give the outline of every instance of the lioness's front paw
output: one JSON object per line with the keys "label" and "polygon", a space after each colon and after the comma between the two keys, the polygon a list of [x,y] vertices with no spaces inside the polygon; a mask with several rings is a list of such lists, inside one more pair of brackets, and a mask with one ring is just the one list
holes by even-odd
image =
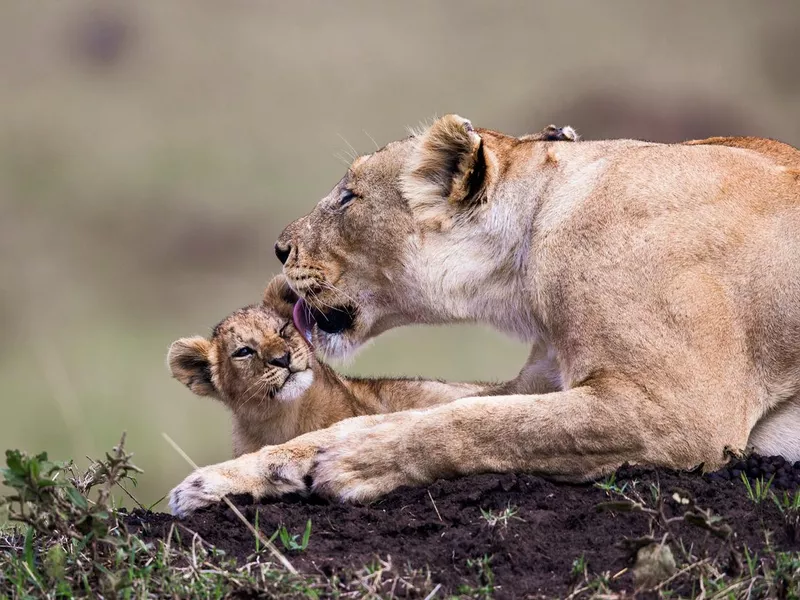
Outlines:
{"label": "lioness's front paw", "polygon": [[186,478],[170,492],[169,506],[173,514],[180,518],[185,518],[198,509],[219,502],[231,489],[230,480],[225,476],[208,467],[197,470]]}
{"label": "lioness's front paw", "polygon": [[414,470],[410,457],[404,456],[392,425],[380,425],[366,430],[354,432],[326,446],[317,456],[313,471],[313,490],[321,495],[347,502],[368,502],[386,494],[403,485],[412,485],[424,483],[422,479],[410,475]]}

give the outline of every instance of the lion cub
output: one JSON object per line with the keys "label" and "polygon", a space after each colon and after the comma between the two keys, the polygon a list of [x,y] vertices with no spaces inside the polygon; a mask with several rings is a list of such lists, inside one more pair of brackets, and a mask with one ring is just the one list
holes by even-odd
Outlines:
{"label": "lion cub", "polygon": [[168,354],[168,363],[173,376],[197,395],[217,398],[229,408],[233,415],[233,452],[235,457],[257,450],[266,445],[280,444],[304,433],[324,428],[350,417],[426,407],[435,404],[482,392],[491,387],[483,384],[459,384],[403,379],[358,379],[344,378],[316,359],[312,349],[293,324],[292,311],[297,299],[282,275],[274,278],[265,291],[262,304],[239,309],[221,321],[208,339],[198,336],[178,339],[171,345]]}

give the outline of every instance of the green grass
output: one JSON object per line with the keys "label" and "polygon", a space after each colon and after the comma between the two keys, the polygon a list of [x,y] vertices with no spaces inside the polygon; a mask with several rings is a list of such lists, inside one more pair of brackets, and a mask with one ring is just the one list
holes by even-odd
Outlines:
{"label": "green grass", "polygon": [[[88,468],[79,471],[73,463],[51,461],[46,453],[31,455],[15,450],[6,451],[6,466],[0,472],[10,493],[0,500],[9,523],[0,533],[0,600],[15,598],[217,598],[254,596],[276,598],[381,598],[397,596],[429,599],[445,596],[433,573],[423,566],[394,566],[389,558],[329,577],[318,573],[298,574],[288,561],[306,551],[314,542],[310,519],[301,531],[291,531],[281,524],[268,541],[255,536],[253,555],[238,562],[175,524],[162,541],[146,541],[128,530],[111,492],[123,489],[132,496],[141,470],[134,464],[123,439],[100,460],[92,460]],[[610,498],[597,508],[617,514],[638,513],[648,519],[650,535],[634,540],[620,538],[620,544],[631,553],[631,565],[616,573],[591,571],[585,549],[575,548],[577,557],[571,566],[572,589],[567,598],[613,597],[620,579],[631,571],[637,585],[649,588],[657,598],[800,598],[800,553],[775,549],[765,529],[765,545],[757,552],[738,542],[732,526],[720,515],[679,494],[662,494],[660,488],[633,481],[620,485],[611,478],[597,484]],[[493,572],[491,554],[469,558],[464,566],[474,582],[457,587],[455,598],[491,599],[503,591]],[[796,528],[800,511],[800,492],[775,494],[767,482],[743,488],[757,506],[770,497],[789,525]],[[721,540],[721,550],[713,555],[700,555],[678,533],[687,526],[698,528]],[[517,507],[509,505],[501,511],[481,510],[489,527],[507,527],[519,517]],[[276,540],[283,551],[268,551]],[[259,511],[255,511],[255,529],[259,526]]]}
{"label": "green grass", "polygon": [[290,535],[285,526],[281,525],[270,539],[270,542],[274,541],[276,537],[280,540],[285,550],[302,552],[307,548],[310,540],[312,525],[311,519],[309,519],[303,532],[302,537],[298,535]]}
{"label": "green grass", "polygon": [[770,497],[771,493],[770,489],[774,478],[774,475],[770,477],[767,481],[760,477],[751,484],[748,478],[744,472],[742,472],[740,478],[744,485],[749,499],[755,504],[759,504]]}
{"label": "green grass", "polygon": [[500,523],[504,528],[508,526],[510,520],[514,520],[523,521],[518,515],[519,511],[518,507],[509,505],[501,511],[495,512],[490,510],[480,509],[481,515],[490,527],[494,527]]}
{"label": "green grass", "polygon": [[[128,532],[113,502],[111,491],[117,487],[136,485],[135,476],[141,471],[131,461],[132,455],[125,451],[123,440],[101,460],[94,461],[86,471],[78,472],[73,464],[50,461],[46,453],[31,456],[15,450],[6,452],[6,468],[2,469],[3,482],[11,491],[0,503],[11,522],[0,535],[0,598],[79,598],[100,596],[118,598],[224,598],[232,595],[280,598],[379,597],[390,587],[411,597],[427,597],[436,588],[427,572],[394,568],[390,562],[381,562],[335,577],[293,574],[256,543],[255,552],[247,561],[237,563],[195,536],[188,542],[181,539],[181,530],[174,525],[164,541],[148,542]],[[311,541],[312,524],[309,519],[303,532],[293,535],[282,525],[271,538],[280,540],[285,550],[293,553],[305,551]]]}
{"label": "green grass", "polygon": [[466,560],[468,568],[474,572],[477,582],[476,586],[463,585],[459,587],[458,592],[461,597],[480,599],[484,599],[488,600],[494,596],[495,588],[495,578],[491,566],[492,557],[487,554],[479,558]]}

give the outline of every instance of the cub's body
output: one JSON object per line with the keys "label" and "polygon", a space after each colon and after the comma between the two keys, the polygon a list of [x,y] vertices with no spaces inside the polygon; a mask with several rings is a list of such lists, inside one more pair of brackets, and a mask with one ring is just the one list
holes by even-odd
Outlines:
{"label": "cub's body", "polygon": [[208,339],[199,336],[178,339],[170,348],[168,362],[173,375],[197,395],[215,397],[232,412],[233,427],[232,436],[234,457],[260,449],[264,446],[281,444],[303,434],[326,428],[344,419],[364,415],[374,415],[427,407],[491,389],[490,385],[449,383],[409,379],[361,379],[344,377],[316,359],[311,348],[292,323],[292,309],[294,298],[281,275],[272,281],[265,292],[262,304],[245,307],[234,312],[217,325]]}

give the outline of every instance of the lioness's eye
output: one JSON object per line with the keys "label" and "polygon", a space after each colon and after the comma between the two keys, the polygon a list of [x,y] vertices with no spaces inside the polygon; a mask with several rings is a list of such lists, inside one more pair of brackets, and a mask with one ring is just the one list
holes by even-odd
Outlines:
{"label": "lioness's eye", "polygon": [[233,358],[241,358],[249,356],[256,352],[250,347],[244,346],[245,347],[238,348],[232,355]]}
{"label": "lioness's eye", "polygon": [[348,204],[357,197],[353,192],[348,190],[344,190],[341,197],[339,202],[339,206],[342,207]]}

